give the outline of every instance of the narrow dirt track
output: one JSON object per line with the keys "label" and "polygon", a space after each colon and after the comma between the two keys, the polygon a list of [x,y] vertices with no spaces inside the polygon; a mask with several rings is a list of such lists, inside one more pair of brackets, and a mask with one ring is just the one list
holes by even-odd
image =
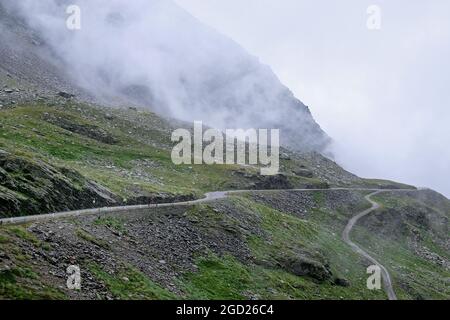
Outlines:
{"label": "narrow dirt track", "polygon": [[357,253],[366,259],[378,266],[381,270],[383,280],[384,288],[388,296],[389,300],[397,300],[397,298],[393,288],[392,281],[389,273],[387,269],[380,263],[350,239],[350,234],[353,228],[357,223],[360,219],[366,216],[380,208],[380,206],[377,202],[373,201],[371,197],[380,193],[384,191],[377,191],[366,196],[365,199],[372,204],[372,207],[359,213],[349,220],[349,221],[343,232],[343,240]]}

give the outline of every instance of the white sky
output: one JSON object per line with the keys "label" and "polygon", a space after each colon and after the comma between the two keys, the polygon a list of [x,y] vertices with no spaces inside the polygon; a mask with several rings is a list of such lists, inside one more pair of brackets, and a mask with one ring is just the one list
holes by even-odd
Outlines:
{"label": "white sky", "polygon": [[[450,197],[450,0],[413,1],[403,0],[376,1],[356,0],[331,1],[316,0],[176,0],[176,2],[202,21],[235,40],[264,63],[270,65],[283,83],[287,85],[299,99],[309,106],[317,121],[337,143],[336,154],[338,162],[351,171],[365,177],[387,178],[420,186],[432,187]],[[381,30],[372,31],[367,28],[367,8],[374,3],[382,9]]]}

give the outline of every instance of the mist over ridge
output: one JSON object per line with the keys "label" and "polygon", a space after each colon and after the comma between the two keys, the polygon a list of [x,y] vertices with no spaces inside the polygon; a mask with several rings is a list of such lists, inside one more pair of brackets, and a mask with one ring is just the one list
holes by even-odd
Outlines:
{"label": "mist over ridge", "polygon": [[[450,77],[450,21],[447,14],[450,10],[450,1],[427,2],[402,0],[396,1],[385,1],[353,0],[342,2],[295,0],[272,1],[268,0],[227,1],[177,0],[180,5],[202,21],[231,37],[270,66],[279,77],[303,102],[312,107],[313,116],[333,139],[333,152],[338,163],[354,173],[364,177],[380,177],[411,184],[433,188],[450,196],[450,151],[449,110],[450,97],[448,86]],[[368,30],[367,23],[372,16],[367,10],[375,4],[381,9],[381,30]]]}
{"label": "mist over ridge", "polygon": [[[44,41],[64,63],[67,70],[79,85],[104,102],[118,105],[131,103],[147,107],[158,113],[188,121],[201,120],[211,126],[222,129],[229,128],[280,128],[282,143],[298,150],[326,152],[330,142],[328,137],[315,122],[308,108],[292,94],[290,90],[281,83],[269,67],[262,64],[232,40],[201,23],[172,1],[153,0],[149,1],[139,0],[131,2],[118,0],[36,1],[28,0],[17,2],[8,0],[4,3],[9,10],[24,17],[29,25],[40,34]],[[66,28],[66,9],[69,4],[76,4],[81,8],[82,26],[81,30],[72,31]]]}

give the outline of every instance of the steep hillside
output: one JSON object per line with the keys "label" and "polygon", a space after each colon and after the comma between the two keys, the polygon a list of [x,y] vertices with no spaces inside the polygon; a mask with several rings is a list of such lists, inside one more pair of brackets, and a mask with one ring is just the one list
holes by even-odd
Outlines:
{"label": "steep hillside", "polygon": [[250,189],[325,188],[329,186],[363,186],[372,184],[343,170],[333,162],[318,154],[299,154],[283,151],[279,175],[272,177],[260,176],[258,167],[247,167],[217,165],[211,166],[177,166],[172,163],[171,152],[173,144],[170,139],[175,124],[180,125],[177,121],[165,120],[149,112],[132,109],[113,109],[90,106],[62,98],[37,103],[5,107],[0,110],[0,177],[2,182],[0,193],[0,217],[19,215],[39,214],[74,209],[130,204],[163,202],[202,196],[206,191]]}
{"label": "steep hillside", "polygon": [[[365,287],[368,262],[358,256],[341,239],[342,230],[350,217],[370,205],[363,197],[370,191],[326,190],[320,192],[275,191],[268,193],[237,194],[231,198],[201,205],[131,211],[54,220],[17,226],[0,227],[0,298],[149,299],[194,298],[273,299],[385,299],[385,291],[370,291]],[[11,106],[0,110],[0,205],[2,217],[125,204],[173,202],[199,197],[206,191],[237,189],[357,187],[374,188],[413,188],[388,181],[359,179],[319,154],[298,154],[286,151],[282,153],[282,174],[275,177],[260,177],[256,167],[220,166],[174,166],[170,159],[170,133],[177,121],[163,119],[147,111],[96,107],[61,98],[43,103]],[[449,276],[448,237],[449,201],[433,191],[425,190],[403,194],[382,194],[377,199],[384,208],[360,224],[354,232],[354,238],[389,268],[400,299],[449,298],[446,281]],[[74,263],[82,269],[83,289],[79,292],[65,289],[66,268]]]}
{"label": "steep hillside", "polygon": [[376,200],[383,204],[383,208],[378,213],[364,219],[361,223],[361,227],[355,231],[355,239],[362,244],[376,257],[385,261],[397,284],[397,293],[401,299],[424,299],[435,298],[448,300],[450,296],[450,236],[450,218],[449,201],[442,197],[439,202],[435,201],[440,195],[429,191],[417,193],[410,193],[402,195],[394,194],[385,194],[377,196]]}
{"label": "steep hillside", "polygon": [[[23,97],[67,91],[87,99],[87,92],[103,104],[120,106],[136,104],[158,113],[187,121],[202,120],[209,125],[220,128],[276,128],[282,130],[281,141],[286,145],[301,151],[326,151],[330,140],[313,118],[308,108],[293,95],[279,80],[269,67],[264,65],[231,40],[202,24],[171,1],[163,0],[139,1],[133,6],[121,6],[116,3],[100,6],[90,1],[51,1],[45,6],[33,1],[18,1],[4,0],[0,6],[0,38],[2,54],[0,58],[0,78],[7,76],[5,84],[14,90],[15,101]],[[76,3],[81,7],[83,14],[83,29],[73,32],[65,28],[66,10],[67,5]],[[15,89],[20,89],[22,93],[17,95]],[[115,34],[105,38],[104,34]]]}
{"label": "steep hillside", "polygon": [[[366,268],[370,264],[355,253],[341,239],[342,230],[350,217],[369,205],[364,199],[365,192],[354,191],[290,192],[275,191],[270,194],[262,193],[235,196],[208,204],[171,208],[158,208],[55,220],[20,226],[0,227],[2,269],[0,275],[0,298],[104,299],[387,299],[383,290],[368,290]],[[401,299],[448,299],[450,294],[446,280],[450,277],[448,250],[448,213],[434,211],[417,200],[426,197],[427,192],[419,191],[404,196],[402,201],[415,203],[414,208],[407,205],[395,205],[396,211],[409,212],[399,216],[390,209],[392,203],[359,227],[356,234],[358,241],[388,267],[393,277],[394,287]],[[78,265],[81,270],[83,288],[79,291],[68,290],[65,285],[67,265]],[[426,220],[435,226],[424,226],[415,222],[421,211],[428,212]],[[382,198],[389,202],[400,199],[394,195],[387,195]],[[417,227],[404,229],[401,225]],[[390,224],[392,218],[396,223]]]}
{"label": "steep hillside", "polygon": [[62,66],[62,62],[54,53],[39,33],[32,29],[30,29],[24,20],[14,15],[7,13],[2,3],[0,4],[0,106],[4,107],[20,103],[34,101],[37,99],[54,98],[59,92],[70,92],[77,95],[84,100],[88,100],[88,95],[82,90],[75,85],[73,80]]}

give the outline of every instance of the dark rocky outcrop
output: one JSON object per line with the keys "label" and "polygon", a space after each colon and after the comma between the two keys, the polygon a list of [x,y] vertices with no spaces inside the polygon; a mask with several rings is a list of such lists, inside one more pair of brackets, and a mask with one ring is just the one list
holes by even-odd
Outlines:
{"label": "dark rocky outcrop", "polygon": [[161,194],[155,194],[153,195],[144,195],[135,197],[126,201],[127,205],[134,205],[157,204],[181,202],[191,201],[196,199],[196,196],[194,194],[188,195],[183,195]]}
{"label": "dark rocky outcrop", "polygon": [[52,124],[74,133],[93,139],[106,144],[115,144],[119,141],[109,133],[103,129],[99,127],[93,125],[76,123],[67,118],[62,117],[58,117],[54,115],[44,114],[44,120]]}
{"label": "dark rocky outcrop", "polygon": [[17,156],[4,151],[0,149],[0,218],[5,217],[25,215],[32,215],[74,210],[123,205],[139,205],[190,201],[197,197],[193,194],[180,194],[158,193],[154,194],[142,191],[136,192],[135,197],[125,200],[98,183],[86,178],[78,172],[72,169],[55,167],[43,162]]}
{"label": "dark rocky outcrop", "polygon": [[286,175],[282,174],[277,174],[279,175],[269,176],[257,176],[256,179],[255,185],[255,189],[289,189],[293,188],[293,186]]}
{"label": "dark rocky outcrop", "polygon": [[312,178],[314,177],[314,173],[311,171],[305,168],[301,168],[294,171],[294,174],[301,177]]}
{"label": "dark rocky outcrop", "polygon": [[297,276],[308,276],[316,280],[321,282],[329,280],[332,278],[332,273],[330,270],[329,266],[318,261],[306,257],[302,257],[288,257],[279,259],[278,263],[280,267],[284,270],[289,272]]}
{"label": "dark rocky outcrop", "polygon": [[249,184],[248,189],[260,190],[273,189],[290,189],[294,187],[289,180],[288,176],[282,173],[277,175],[269,176],[265,176],[257,174],[249,173],[244,170],[237,170],[233,174],[241,177],[246,180]]}
{"label": "dark rocky outcrop", "polygon": [[69,93],[62,91],[58,93],[59,96],[66,99],[71,99],[75,97],[75,96],[76,95],[72,94]]}
{"label": "dark rocky outcrop", "polygon": [[0,217],[16,216],[26,214],[28,215],[88,208],[115,205],[120,203],[120,198],[115,195],[107,189],[93,181],[89,181],[77,172],[66,168],[57,168],[43,162],[16,156],[3,151],[0,154]]}
{"label": "dark rocky outcrop", "polygon": [[334,284],[338,286],[345,287],[350,287],[351,284],[350,283],[347,279],[341,278],[337,278],[334,280]]}

